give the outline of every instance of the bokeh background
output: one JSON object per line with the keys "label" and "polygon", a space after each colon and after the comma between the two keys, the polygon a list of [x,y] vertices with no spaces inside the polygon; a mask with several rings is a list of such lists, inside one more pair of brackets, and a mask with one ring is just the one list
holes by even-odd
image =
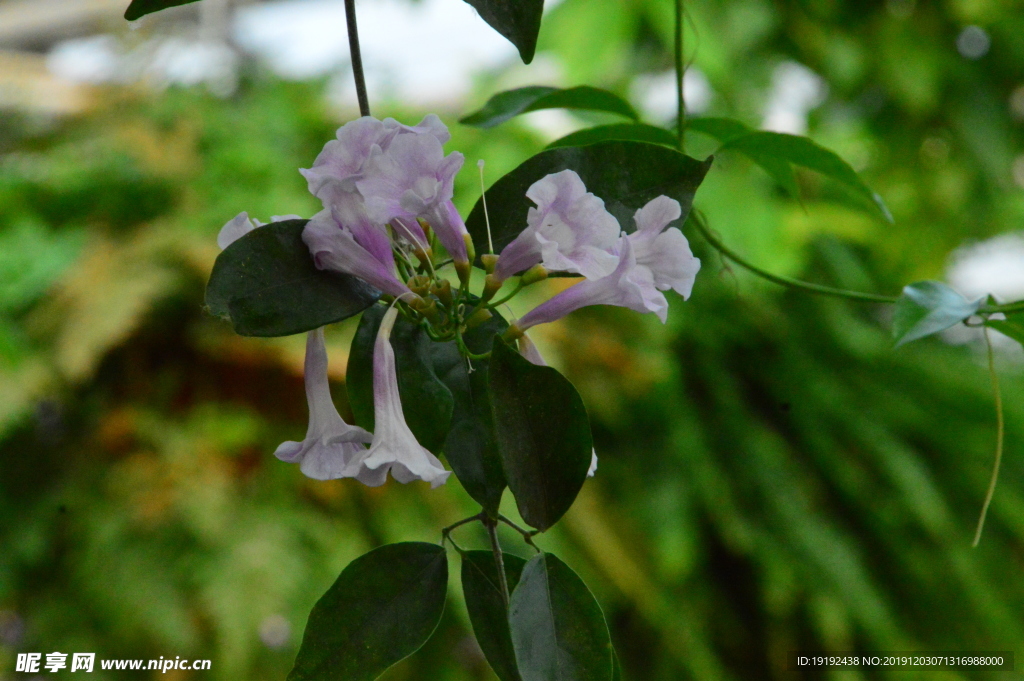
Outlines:
{"label": "bokeh background", "polygon": [[[341,0],[240,3],[209,0],[127,25],[120,18],[128,0],[3,0],[0,14],[0,679],[13,679],[16,652],[94,652],[105,658],[209,657],[212,671],[160,678],[284,679],[297,649],[308,611],[348,561],[383,542],[438,539],[438,529],[476,510],[454,478],[443,488],[311,481],[270,455],[278,443],[305,433],[301,338],[244,339],[202,309],[219,227],[242,209],[261,219],[318,208],[296,168],[308,166],[339,125],[356,116]],[[969,547],[992,464],[995,440],[994,404],[978,338],[962,332],[892,349],[887,309],[780,290],[727,265],[688,229],[703,266],[690,302],[674,299],[668,324],[621,309],[591,309],[537,332],[540,348],[580,389],[591,413],[601,467],[566,518],[540,541],[577,569],[602,602],[628,680],[1024,678],[1018,673],[786,672],[788,650],[1014,650],[1024,666],[1024,395],[1020,347],[996,342],[1007,414],[1006,459],[981,546]],[[691,115],[728,115],[759,127],[806,134],[844,156],[889,203],[896,224],[881,224],[851,207],[815,175],[801,175],[804,203],[787,198],[764,173],[739,156],[721,155],[697,196],[697,205],[728,244],[767,269],[821,283],[888,293],[918,278],[946,279],[970,296],[994,290],[1006,301],[1024,292],[1024,5],[999,0],[688,0],[686,91]],[[672,121],[671,0],[565,0],[549,3],[534,65],[519,64],[514,50],[459,0],[360,0],[372,111],[408,122],[438,111],[467,160],[455,194],[464,215],[481,193],[474,160],[483,158],[489,183],[565,132],[610,119],[558,111],[534,113],[485,132],[456,122],[500,89],[529,84],[604,86],[630,98],[651,123]],[[494,680],[475,646],[454,578],[449,605],[436,637],[384,679]],[[344,375],[353,321],[328,330],[335,401],[346,414]],[[712,141],[693,133],[687,151],[701,157],[714,150]],[[463,545],[485,545],[469,528],[455,533]],[[513,535],[502,535],[514,552],[529,555]]]}

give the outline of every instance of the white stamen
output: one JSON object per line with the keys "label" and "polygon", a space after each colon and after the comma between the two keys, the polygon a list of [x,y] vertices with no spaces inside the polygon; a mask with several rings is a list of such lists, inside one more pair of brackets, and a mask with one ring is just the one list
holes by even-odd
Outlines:
{"label": "white stamen", "polygon": [[487,230],[489,249],[490,254],[494,254],[494,250],[488,212],[484,187],[484,176],[483,171],[485,163],[484,159],[479,159],[477,163],[479,170],[481,189],[481,196],[485,217],[485,221]]}

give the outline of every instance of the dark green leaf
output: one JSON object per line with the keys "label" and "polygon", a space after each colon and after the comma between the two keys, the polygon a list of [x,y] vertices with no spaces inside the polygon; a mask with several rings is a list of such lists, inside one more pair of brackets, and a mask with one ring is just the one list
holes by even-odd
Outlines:
{"label": "dark green leaf", "polygon": [[588,417],[582,399],[572,384],[554,368],[532,364],[500,338],[495,337],[490,362],[489,388],[497,443],[508,485],[516,499],[518,510],[525,521],[539,530],[547,530],[570,508],[586,478],[592,456],[592,438]]}
{"label": "dark green leaf", "polygon": [[622,681],[622,675],[621,666],[616,652],[613,646],[612,650],[613,664],[613,672],[612,681]]}
{"label": "dark green leaf", "polygon": [[529,64],[534,57],[543,11],[543,0],[464,0],[474,7],[483,19],[492,27],[516,46],[524,63]]}
{"label": "dark green leaf", "polygon": [[[497,513],[506,483],[495,439],[488,388],[489,360],[472,360],[472,372],[468,367],[465,359],[459,354],[454,342],[432,344],[434,371],[451,392],[454,402],[450,428],[443,446],[444,453],[454,473],[468,493],[490,514]],[[482,354],[490,350],[493,337],[506,329],[508,325],[496,312],[493,318],[464,334],[464,341],[473,353]]]}
{"label": "dark green leaf", "polygon": [[775,132],[759,131],[730,138],[718,151],[729,150],[740,151],[767,170],[791,193],[798,197],[795,180],[791,179],[792,171],[788,163],[808,168],[840,183],[874,208],[885,221],[892,222],[892,216],[882,199],[866,185],[849,164],[836,154],[805,137]]}
{"label": "dark green leaf", "polygon": [[509,612],[510,629],[517,662],[523,681],[610,681],[613,677],[613,653],[607,626],[599,604],[581,579],[566,565],[552,554],[542,553],[531,559],[523,569],[518,585],[512,594]]}
{"label": "dark green leaf", "polygon": [[447,558],[443,547],[415,541],[384,546],[361,556],[347,566],[336,581],[312,609],[294,667],[288,677],[289,681],[371,681],[381,675],[387,668],[416,651],[429,639],[441,618],[445,604],[448,576]]}
{"label": "dark green leaf", "polygon": [[985,299],[982,297],[973,302],[967,300],[960,294],[945,284],[935,281],[923,281],[906,286],[895,305],[893,324],[893,334],[897,346],[937,333],[949,328],[976,313]]}
{"label": "dark green leaf", "polygon": [[699,132],[710,136],[724,143],[734,138],[750,133],[751,129],[745,124],[735,119],[711,117],[697,118],[687,119],[685,126],[687,132]]}
{"label": "dark green leaf", "polygon": [[125,19],[132,21],[136,20],[145,15],[172,7],[196,2],[198,0],[132,0],[124,15]]}
{"label": "dark green leaf", "polygon": [[230,319],[237,333],[244,336],[284,336],[304,332],[354,316],[368,307],[380,297],[380,292],[355,277],[317,269],[306,245],[302,240],[302,232],[307,220],[287,220],[258,228],[238,239],[219,255],[214,265],[206,291],[206,303],[212,314]]}
{"label": "dark green leaf", "polygon": [[[452,419],[453,407],[452,394],[434,371],[432,355],[434,343],[420,326],[399,315],[390,338],[395,355],[399,389],[405,419],[419,443],[432,452],[440,453]],[[372,358],[378,328],[386,310],[382,304],[366,310],[361,319],[351,346],[346,378],[348,394],[356,424],[372,432],[374,428],[373,377]]]}
{"label": "dark green leaf", "polygon": [[638,116],[629,103],[617,95],[608,91],[588,86],[581,86],[565,89],[541,86],[529,86],[499,93],[491,97],[480,110],[461,119],[461,123],[477,127],[490,128],[506,121],[520,114],[543,109],[562,108],[601,111],[617,114],[637,121]]}
{"label": "dark green leaf", "polygon": [[678,148],[678,140],[672,132],[663,128],[641,123],[623,123],[598,126],[574,132],[551,143],[545,148],[550,149],[569,146],[582,146],[610,140],[624,140],[644,142],[663,145],[673,148]]}
{"label": "dark green leaf", "polygon": [[986,320],[985,325],[1014,340],[1023,345],[1024,345],[1024,323],[1012,318],[1004,320],[996,320],[992,319]]}
{"label": "dark green leaf", "polygon": [[[525,228],[528,209],[534,205],[525,195],[528,188],[546,175],[568,169],[576,171],[590,192],[604,200],[607,208],[618,220],[625,231],[634,231],[632,214],[652,199],[664,194],[679,201],[685,217],[691,207],[694,194],[711,165],[711,158],[701,162],[661,145],[630,141],[607,141],[580,147],[564,147],[546,150],[531,158],[493,184],[486,194],[495,249],[498,253]],[[466,222],[478,254],[488,253],[487,230],[482,203],[478,200]]]}
{"label": "dark green leaf", "polygon": [[[501,681],[522,681],[516,666],[515,655],[510,634],[508,617],[498,578],[498,572],[493,553],[489,551],[476,550],[462,553],[462,583],[468,612],[475,636],[486,658]],[[510,591],[516,587],[526,561],[518,556],[505,553],[503,559],[506,575],[507,586]]]}

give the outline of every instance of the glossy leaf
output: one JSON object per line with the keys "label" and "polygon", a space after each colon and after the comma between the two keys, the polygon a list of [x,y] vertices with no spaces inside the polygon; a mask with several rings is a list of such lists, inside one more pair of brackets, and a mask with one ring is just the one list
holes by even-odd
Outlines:
{"label": "glossy leaf", "polygon": [[499,93],[491,97],[480,110],[460,119],[462,124],[489,129],[520,114],[544,109],[561,108],[589,110],[618,114],[636,121],[638,116],[629,103],[614,93],[589,86],[581,86],[564,89],[542,86],[529,86]]}
{"label": "glossy leaf", "polygon": [[976,313],[984,300],[984,296],[970,302],[960,294],[945,284],[935,281],[923,281],[906,286],[895,305],[893,324],[893,334],[897,346],[937,333],[949,328]]}
{"label": "glossy leaf", "polygon": [[525,521],[539,530],[546,530],[561,518],[573,503],[586,478],[592,456],[592,437],[588,417],[582,399],[572,384],[554,368],[532,364],[497,336],[494,341],[490,365],[489,389],[497,443],[508,485],[516,499],[518,510]]}
{"label": "glossy leaf", "polygon": [[524,63],[529,64],[534,58],[543,10],[543,0],[464,0],[475,8],[481,17],[493,28],[516,46]]}
{"label": "glossy leaf", "polygon": [[[489,374],[489,360],[471,360],[472,371],[458,351],[454,342],[432,344],[433,367],[436,374],[452,394],[454,406],[449,430],[443,445],[443,451],[452,470],[469,495],[491,514],[497,513],[506,483],[496,442],[488,388]],[[475,354],[482,354],[490,350],[493,337],[508,328],[507,322],[496,313],[494,317],[464,334],[466,345]]]}
{"label": "glossy leaf", "polygon": [[623,140],[645,142],[676,148],[678,147],[678,140],[672,132],[666,129],[642,123],[624,123],[598,126],[574,132],[549,144],[546,149],[570,146],[582,146],[610,140]]}
{"label": "glossy leaf", "polygon": [[[398,316],[390,340],[394,349],[400,396],[406,422],[420,444],[432,452],[439,453],[447,435],[453,412],[453,396],[435,372],[432,354],[434,344],[423,329],[403,316]],[[374,428],[373,376],[373,349],[380,323],[387,309],[382,304],[367,309],[361,319],[351,346],[347,371],[347,391],[356,424],[372,432]]]}
{"label": "glossy leaf", "polygon": [[[604,200],[606,207],[619,221],[623,229],[630,232],[635,229],[632,218],[634,212],[652,199],[663,194],[680,201],[685,216],[691,207],[694,194],[712,164],[711,158],[702,162],[660,145],[631,141],[607,141],[580,147],[564,147],[546,150],[529,159],[493,184],[486,193],[495,250],[497,254],[525,228],[528,209],[534,205],[525,194],[530,185],[549,174],[571,168],[578,173],[589,191]],[[466,222],[478,254],[488,253],[487,231],[482,203],[479,199]]]}
{"label": "glossy leaf", "polygon": [[172,7],[196,2],[198,0],[132,0],[124,15],[126,20],[133,21],[138,19],[145,15]]}
{"label": "glossy leaf", "polygon": [[[475,550],[462,553],[462,584],[469,616],[475,636],[485,656],[500,681],[522,681],[517,668],[509,626],[508,613],[503,599],[494,556],[491,551]],[[526,560],[506,552],[503,556],[507,585],[510,592],[517,586]]]}
{"label": "glossy leaf", "polygon": [[892,216],[881,197],[868,187],[849,164],[836,154],[805,137],[775,132],[758,131],[730,138],[719,150],[735,150],[745,154],[775,177],[784,188],[798,198],[798,190],[789,164],[806,167],[840,183],[874,208],[885,221],[892,222]]}
{"label": "glossy leaf", "polygon": [[518,666],[523,681],[611,681],[613,677],[613,652],[606,622],[598,603],[581,579],[564,563],[552,554],[541,553],[530,560],[523,569],[519,582],[512,594],[509,611],[511,636]]}
{"label": "glossy leaf", "polygon": [[383,546],[356,559],[345,568],[336,581],[312,609],[294,666],[288,677],[289,681],[373,681],[392,665],[416,651],[429,639],[441,618],[445,604],[448,576],[447,558],[444,549],[436,544],[409,542]]}
{"label": "glossy leaf", "polygon": [[214,265],[206,291],[206,304],[212,314],[230,319],[237,333],[244,336],[285,336],[307,331],[354,316],[373,304],[382,294],[356,277],[317,269],[301,235],[307,220],[287,220],[258,228],[236,240],[219,255]]}
{"label": "glossy leaf", "polygon": [[1023,345],[1024,345],[1024,323],[1012,317],[1005,320],[998,320],[992,319],[986,320],[985,325],[1014,340]]}

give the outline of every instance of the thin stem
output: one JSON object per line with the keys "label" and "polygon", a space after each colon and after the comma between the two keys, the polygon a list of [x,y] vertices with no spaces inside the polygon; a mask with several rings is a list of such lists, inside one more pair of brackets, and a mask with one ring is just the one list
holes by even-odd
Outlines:
{"label": "thin stem", "polygon": [[361,116],[370,116],[370,111],[368,100],[357,27],[355,0],[345,0],[345,7],[351,59],[359,107]]}
{"label": "thin stem", "polygon": [[685,151],[685,108],[684,85],[684,74],[685,70],[683,37],[684,29],[684,13],[683,0],[676,0],[675,5],[675,60],[677,103],[677,127],[678,143],[680,151]]}
{"label": "thin stem", "polygon": [[1011,313],[1024,311],[1024,301],[1016,301],[1016,302],[997,305],[986,305],[979,309],[979,313],[987,314],[998,313]]}
{"label": "thin stem", "polygon": [[813,293],[867,302],[896,303],[898,297],[844,290],[797,280],[773,274],[750,263],[730,249],[710,231],[702,219],[695,212],[693,216],[693,222],[709,244],[717,250],[724,256],[753,273],[767,280],[780,285]]}
{"label": "thin stem", "polygon": [[503,515],[499,515],[498,520],[504,523],[522,535],[525,542],[539,552],[540,550],[533,541],[533,537],[540,531],[536,530],[530,531],[522,528]]}
{"label": "thin stem", "polygon": [[497,307],[506,303],[514,297],[525,287],[521,279],[520,279],[513,291],[506,296],[498,300],[487,303],[486,308],[491,309]]}
{"label": "thin stem", "polygon": [[991,378],[994,395],[997,421],[997,439],[995,459],[991,478],[975,532],[972,547],[978,547],[989,507],[994,495],[1000,469],[1004,442],[1004,416],[998,375],[995,366],[994,353],[988,329],[983,330],[986,343],[988,360],[988,366]]}
{"label": "thin stem", "polygon": [[507,609],[510,603],[510,599],[502,552],[498,539],[496,529],[496,521],[490,518],[482,517],[481,519],[487,530],[496,564],[500,583],[503,601]]}

